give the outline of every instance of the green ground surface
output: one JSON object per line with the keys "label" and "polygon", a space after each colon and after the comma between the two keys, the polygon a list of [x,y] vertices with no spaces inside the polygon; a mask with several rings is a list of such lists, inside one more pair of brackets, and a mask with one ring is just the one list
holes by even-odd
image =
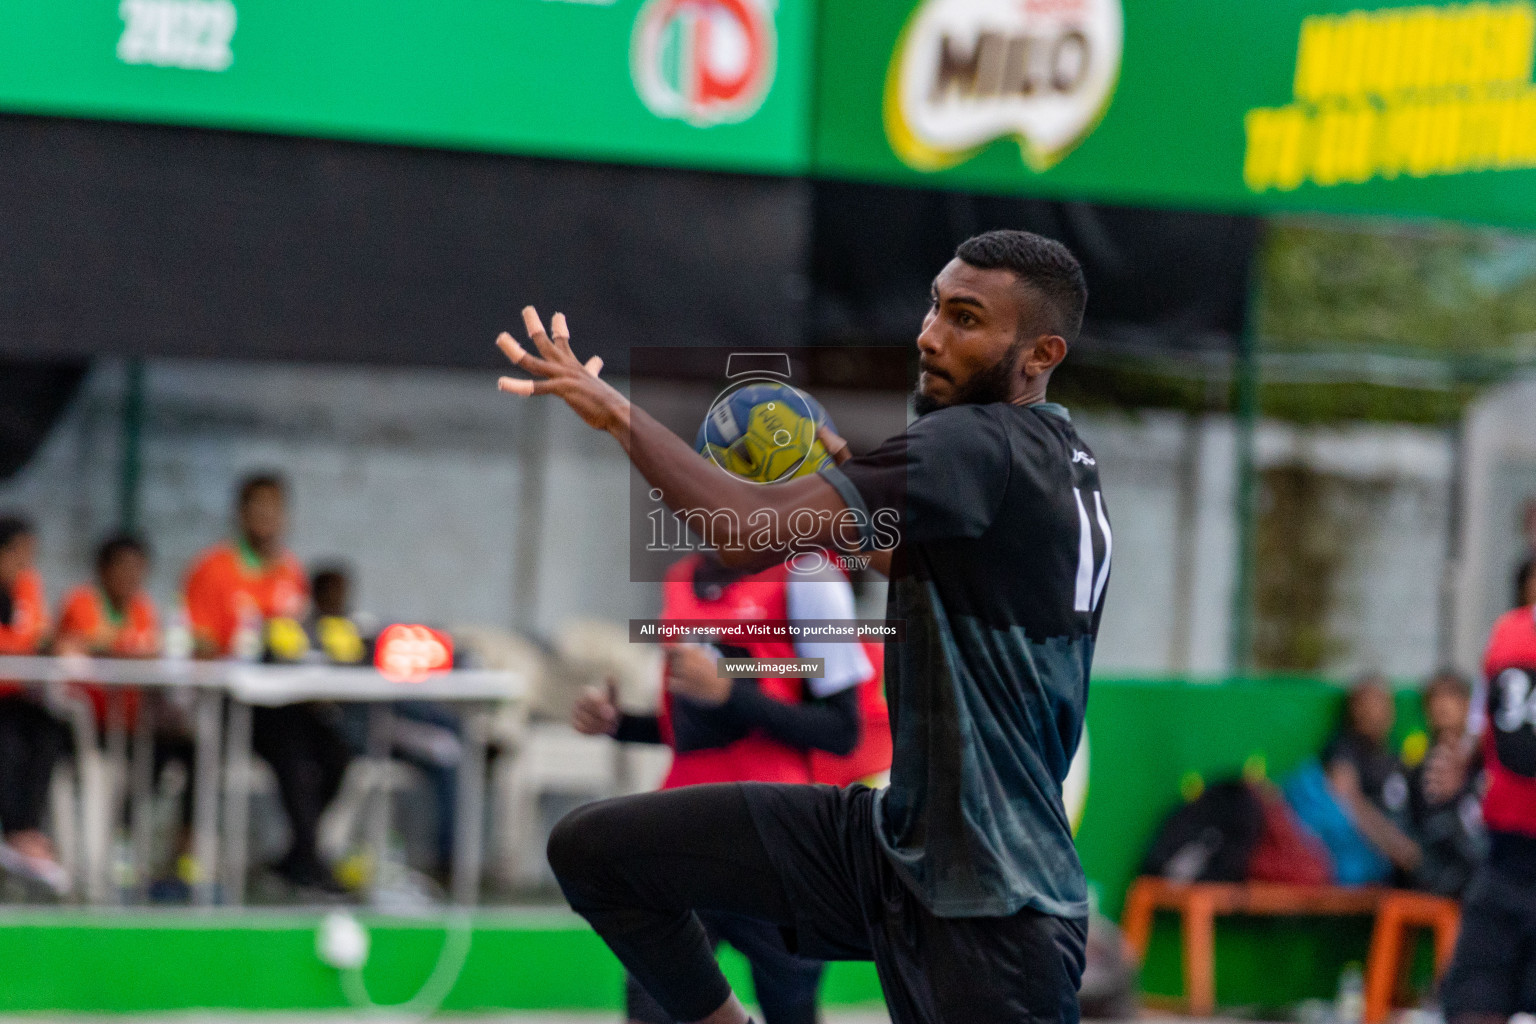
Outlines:
{"label": "green ground surface", "polygon": [[[152,1013],[203,1007],[289,1011],[344,1009],[351,1005],[338,973],[317,959],[314,939],[321,912],[39,912],[0,914],[0,1013]],[[1118,917],[1126,889],[1159,822],[1193,784],[1258,770],[1279,780],[1319,749],[1336,721],[1342,694],[1337,688],[1302,680],[1245,681],[1214,685],[1169,681],[1096,681],[1089,709],[1092,765],[1078,844],[1099,905],[1110,917]],[[620,966],[578,918],[560,911],[485,911],[476,915],[469,954],[442,1007],[453,1012],[563,1009],[609,1011],[619,1006]],[[1370,927],[1366,920],[1223,919],[1217,930],[1217,998],[1225,1006],[1270,1007],[1334,994],[1342,967],[1364,958]],[[412,998],[431,974],[445,945],[444,920],[361,916],[372,935],[372,954],[362,977],[373,1002],[392,1005]],[[1171,917],[1157,922],[1143,975],[1145,992],[1174,996],[1181,991],[1178,936]],[[879,1005],[878,983],[871,964],[833,964],[823,990],[829,1006]],[[1403,694],[1397,740],[1418,726],[1416,700]],[[744,962],[727,950],[726,971],[741,992],[750,989]]]}

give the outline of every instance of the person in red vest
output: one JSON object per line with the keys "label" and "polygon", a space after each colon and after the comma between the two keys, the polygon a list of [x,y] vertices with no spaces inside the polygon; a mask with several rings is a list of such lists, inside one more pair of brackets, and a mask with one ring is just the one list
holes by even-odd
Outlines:
{"label": "person in red vest", "polygon": [[[309,603],[308,580],[301,562],[283,545],[287,526],[287,485],[278,474],[257,474],[244,479],[237,492],[238,536],[207,551],[192,568],[186,582],[186,608],[199,654],[206,657],[262,658],[268,647],[265,639],[274,620],[289,620],[298,633]],[[290,849],[276,866],[277,873],[297,888],[336,893],[341,889],[318,853],[318,825],[321,814],[338,792],[351,752],[324,706],[306,703],[276,707],[254,707],[252,715],[252,747],[273,769],[292,835]]]}
{"label": "person in red vest", "polygon": [[[0,829],[4,836],[4,848],[0,852],[5,868],[62,894],[69,889],[68,876],[58,862],[52,842],[40,827],[54,765],[70,744],[69,731],[18,683],[0,681]],[[43,585],[35,566],[36,535],[29,521],[15,516],[0,516],[0,655],[35,655],[41,653],[50,625]]]}
{"label": "person in red vest", "polygon": [[[663,783],[664,789],[707,783],[747,781],[845,784],[883,772],[890,764],[889,722],[879,681],[880,654],[859,643],[768,640],[714,644],[681,643],[667,648],[662,703],[657,716],[620,713],[611,692],[589,691],[578,700],[572,723],[582,733],[610,735],[621,741],[664,743],[673,749],[672,765]],[[846,576],[830,562],[809,566],[814,572],[795,572],[787,562],[752,575],[726,568],[708,553],[686,557],[671,568],[664,583],[663,621],[712,620],[724,625],[756,620],[805,621],[854,618],[853,593]],[[700,914],[713,943],[725,940],[748,958],[766,1024],[814,1024],[822,963],[791,954],[777,926],[725,914]],[[721,657],[826,659],[820,677],[722,678],[715,663]],[[672,1024],[672,1019],[632,977],[626,980],[626,1016],[637,1024]]]}
{"label": "person in red vest", "polygon": [[1493,626],[1485,654],[1486,699],[1482,749],[1487,785],[1481,808],[1488,835],[1488,856],[1464,894],[1460,934],[1440,995],[1448,1024],[1495,1024],[1521,1013],[1536,1013],[1536,607],[1527,604],[1505,613]]}

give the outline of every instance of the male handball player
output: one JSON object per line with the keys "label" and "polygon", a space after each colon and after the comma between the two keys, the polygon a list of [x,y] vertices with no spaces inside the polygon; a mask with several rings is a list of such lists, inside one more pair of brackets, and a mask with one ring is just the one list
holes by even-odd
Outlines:
{"label": "male handball player", "polygon": [[564,316],[556,312],[549,335],[531,306],[522,312],[536,355],[503,333],[497,344],[531,379],[501,378],[500,389],[519,395],[556,394],[592,427],[609,432],[673,510],[702,511],[724,534],[712,539],[730,564],[767,566],[800,549],[868,550],[890,534],[871,518],[890,509],[896,529],[887,617],[905,623],[905,639],[887,644],[886,676],[894,740],[892,779],[886,789],[752,783],[699,786],[596,802],[566,815],[550,837],[548,857],[566,896],[652,996],[678,1021],[742,1024],[749,1018],[721,974],[695,910],[723,911],[767,920],[784,928],[802,954],[821,959],[874,959],[894,1024],[1075,1021],[1089,906],[1060,790],[1082,730],[1091,659],[1109,568],[1111,536],[1094,459],[1061,406],[1046,402],[1046,383],[1080,329],[1087,291],[1080,267],[1065,246],[1024,231],[994,231],[966,240],[936,278],[920,335],[916,418],[905,433],[819,474],[765,486],[730,478],[597,376],[602,362],[574,357]]}

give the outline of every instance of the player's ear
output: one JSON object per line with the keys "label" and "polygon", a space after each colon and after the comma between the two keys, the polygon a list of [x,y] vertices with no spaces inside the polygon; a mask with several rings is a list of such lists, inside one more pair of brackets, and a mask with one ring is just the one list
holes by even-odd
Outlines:
{"label": "player's ear", "polygon": [[1039,335],[1033,343],[1024,349],[1021,371],[1026,379],[1033,379],[1049,372],[1063,361],[1067,353],[1067,341],[1060,336],[1053,334]]}

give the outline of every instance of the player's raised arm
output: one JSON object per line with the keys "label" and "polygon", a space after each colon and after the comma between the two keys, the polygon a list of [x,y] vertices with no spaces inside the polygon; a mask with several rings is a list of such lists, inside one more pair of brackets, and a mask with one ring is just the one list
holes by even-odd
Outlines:
{"label": "player's raised arm", "polygon": [[599,378],[602,362],[597,356],[582,363],[572,351],[566,317],[554,313],[548,334],[534,307],[523,309],[524,325],[539,354],[529,352],[506,332],[496,342],[512,363],[532,378],[500,377],[498,388],[522,396],[553,394],[564,400],[588,425],[611,434],[622,445],[641,475],[661,493],[661,501],[674,511],[705,515],[715,533],[709,539],[727,565],[750,568],[774,564],[796,551],[832,547],[858,551],[863,539],[854,514],[834,487],[817,474],[768,485],[750,483],[720,472],[684,441]]}

